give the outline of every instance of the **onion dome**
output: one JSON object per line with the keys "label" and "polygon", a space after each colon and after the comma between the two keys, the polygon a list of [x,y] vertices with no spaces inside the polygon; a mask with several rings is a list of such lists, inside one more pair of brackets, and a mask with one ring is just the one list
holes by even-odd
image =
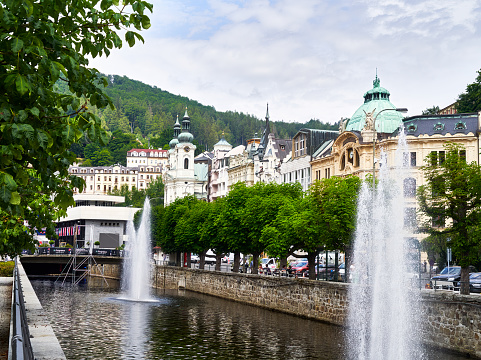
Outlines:
{"label": "onion dome", "polygon": [[366,118],[366,114],[371,114],[375,119],[375,127],[377,132],[388,133],[392,133],[398,129],[402,122],[403,116],[400,112],[394,111],[384,111],[377,117],[380,112],[385,109],[397,109],[389,100],[390,94],[388,90],[380,86],[380,80],[377,76],[373,82],[373,88],[364,94],[364,103],[355,112],[346,125],[346,131],[361,131],[365,126]]}
{"label": "onion dome", "polygon": [[180,143],[192,143],[192,142],[194,138],[192,134],[190,132],[190,116],[189,118],[187,111],[187,107],[182,122],[182,132],[179,134],[178,139]]}

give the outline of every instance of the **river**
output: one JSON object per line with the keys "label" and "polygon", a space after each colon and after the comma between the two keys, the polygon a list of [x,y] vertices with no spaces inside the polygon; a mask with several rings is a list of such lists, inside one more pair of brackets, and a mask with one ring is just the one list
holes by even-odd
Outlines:
{"label": "river", "polygon": [[[120,295],[117,283],[110,287],[61,285],[47,280],[32,280],[32,284],[68,359],[258,359],[345,359],[344,336],[343,328],[213,297],[187,291],[158,290],[155,295],[159,302],[153,303],[137,303],[116,300]],[[457,355],[447,354],[430,349],[426,357],[427,360],[442,359],[451,360],[466,359]]]}

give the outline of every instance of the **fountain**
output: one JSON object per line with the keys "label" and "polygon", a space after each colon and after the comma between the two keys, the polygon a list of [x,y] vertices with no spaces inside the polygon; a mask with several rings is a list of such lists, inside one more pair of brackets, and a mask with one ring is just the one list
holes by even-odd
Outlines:
{"label": "fountain", "polygon": [[404,179],[408,177],[409,167],[409,158],[404,131],[401,129],[394,164],[387,165],[386,154],[382,153],[377,188],[373,190],[372,184],[364,183],[359,194],[357,222],[351,272],[352,285],[349,292],[349,304],[347,342],[350,359],[365,360],[388,360],[420,359],[424,357],[420,344],[419,290],[415,287],[412,281],[413,270],[410,261],[408,233],[404,228],[405,208],[405,199],[403,195]]}
{"label": "fountain", "polygon": [[150,200],[146,198],[143,209],[141,223],[137,231],[136,231],[132,222],[129,222],[127,232],[129,240],[126,247],[126,257],[124,261],[122,284],[122,288],[124,295],[118,299],[125,300],[147,302],[157,301],[152,298],[150,293],[151,285],[151,241]]}

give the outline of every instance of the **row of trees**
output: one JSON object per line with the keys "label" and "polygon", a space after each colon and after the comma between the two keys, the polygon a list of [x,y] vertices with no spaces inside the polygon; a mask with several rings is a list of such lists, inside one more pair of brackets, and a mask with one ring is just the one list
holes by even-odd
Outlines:
{"label": "row of trees", "polygon": [[321,251],[338,249],[349,253],[349,248],[355,225],[356,202],[360,179],[354,177],[325,179],[315,183],[307,194],[303,193],[300,184],[257,183],[251,188],[242,183],[235,184],[227,196],[210,203],[198,200],[192,196],[178,199],[167,207],[158,206],[153,208],[152,221],[153,237],[164,252],[186,252],[199,254],[201,268],[203,268],[207,250],[212,249],[216,255],[218,268],[223,254],[230,252],[234,253],[234,272],[239,268],[240,253],[253,254],[253,270],[257,271],[259,257],[264,251],[270,255],[284,259],[298,250],[307,252],[311,278],[315,278],[315,258]]}

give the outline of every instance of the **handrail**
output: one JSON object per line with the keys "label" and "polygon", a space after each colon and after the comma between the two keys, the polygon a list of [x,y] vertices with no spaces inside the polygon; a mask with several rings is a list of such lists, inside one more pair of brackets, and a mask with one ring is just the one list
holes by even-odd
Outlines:
{"label": "handrail", "polygon": [[26,314],[24,298],[17,264],[18,258],[16,256],[15,261],[13,287],[12,317],[13,321],[13,331],[11,340],[12,350],[12,359],[19,360],[34,360],[33,352],[30,340],[30,336]]}

